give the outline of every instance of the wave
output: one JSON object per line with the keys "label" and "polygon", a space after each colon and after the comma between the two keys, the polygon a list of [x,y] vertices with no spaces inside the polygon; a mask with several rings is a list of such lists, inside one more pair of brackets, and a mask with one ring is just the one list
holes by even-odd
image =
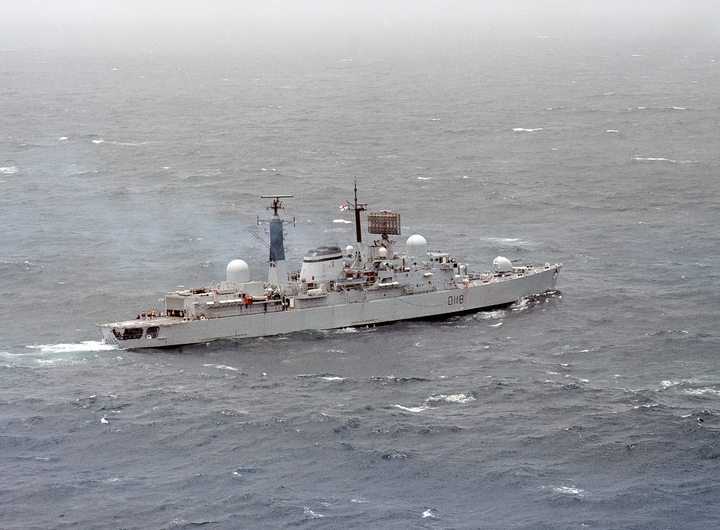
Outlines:
{"label": "wave", "polygon": [[11,167],[0,167],[0,173],[5,174],[14,174],[19,173],[19,169],[18,168],[14,166],[9,166]]}
{"label": "wave", "polygon": [[137,143],[133,142],[107,141],[101,139],[96,140],[92,140],[92,143],[97,144],[106,144],[122,146],[139,146],[146,145],[150,143],[149,141],[141,142]]}
{"label": "wave", "polygon": [[720,390],[715,389],[706,387],[706,388],[691,389],[687,389],[683,391],[684,394],[691,395],[720,395]]}
{"label": "wave", "polygon": [[717,387],[718,385],[711,383],[702,382],[695,379],[691,379],[687,380],[675,380],[677,381],[665,380],[661,381],[661,390],[667,390],[671,389],[679,391],[683,394],[697,396],[708,395],[715,396],[720,395],[720,391]]}
{"label": "wave", "polygon": [[41,345],[25,346],[28,348],[38,350],[44,354],[84,352],[105,351],[118,349],[117,346],[108,344],[101,341],[82,341],[84,342],[73,344],[53,344]]}
{"label": "wave", "polygon": [[298,374],[297,377],[300,378],[317,378],[322,379],[326,381],[343,381],[347,379],[344,377],[337,376],[330,374]]}
{"label": "wave", "polygon": [[481,240],[486,241],[497,244],[503,245],[507,245],[516,246],[519,244],[525,245],[530,244],[530,242],[522,240],[518,238],[508,238],[486,237],[481,238]]}
{"label": "wave", "polygon": [[504,318],[507,314],[507,311],[502,309],[497,309],[489,311],[481,311],[474,314],[472,318],[479,320],[492,320]]}
{"label": "wave", "polygon": [[[578,497],[585,497],[585,491],[581,489],[574,486],[550,486],[549,489],[556,493]],[[545,490],[545,485],[541,487]]]}
{"label": "wave", "polygon": [[395,407],[400,409],[403,410],[411,412],[421,412],[425,410],[428,410],[430,407],[426,405],[425,406],[415,407],[405,407],[398,404],[396,404]]}
{"label": "wave", "polygon": [[237,372],[240,370],[239,369],[229,366],[225,365],[207,364],[203,364],[204,367],[211,367],[222,370],[228,370]]}
{"label": "wave", "polygon": [[516,132],[532,132],[539,131],[543,130],[543,128],[514,128],[513,131]]}
{"label": "wave", "polygon": [[438,395],[433,395],[426,399],[420,406],[414,407],[406,407],[398,404],[394,405],[397,408],[410,412],[421,412],[432,408],[430,404],[437,403],[466,404],[475,400],[473,396],[462,393],[461,394],[451,395],[440,394]]}
{"label": "wave", "polygon": [[674,164],[678,164],[693,163],[689,160],[675,160],[659,157],[636,157],[631,160],[643,162],[645,161],[656,162],[654,161],[663,162],[669,162]]}
{"label": "wave", "polygon": [[436,396],[432,396],[428,398],[427,402],[442,402],[462,404],[468,403],[475,400],[475,397],[464,394],[451,395],[447,395],[441,394]]}
{"label": "wave", "polygon": [[321,518],[325,517],[325,516],[314,511],[307,507],[304,507],[303,510],[305,516],[315,519]]}

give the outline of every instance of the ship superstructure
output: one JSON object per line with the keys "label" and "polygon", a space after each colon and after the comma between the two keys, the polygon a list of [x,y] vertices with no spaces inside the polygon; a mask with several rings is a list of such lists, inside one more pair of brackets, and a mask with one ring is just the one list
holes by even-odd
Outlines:
{"label": "ship superstructure", "polygon": [[391,236],[401,236],[400,214],[385,210],[368,214],[368,233],[379,237],[366,245],[362,242],[361,215],[367,205],[358,202],[356,185],[354,202],[343,206],[355,210],[356,246],[349,245],[342,249],[336,245],[319,246],[306,252],[299,271],[287,272],[283,236],[283,221],[279,215],[285,195],[263,196],[272,199],[273,216],[270,220],[270,248],[268,282],[252,281],[247,263],[239,259],[229,262],[226,271],[226,280],[206,287],[180,290],[165,294],[163,310],[142,312],[135,320],[98,324],[106,342],[125,348],[164,347],[204,342],[220,339],[235,339],[283,334],[306,330],[342,328],[448,315],[510,304],[521,298],[553,289],[562,264],[516,265],[506,258],[497,256],[490,271],[472,274],[467,266],[445,252],[428,252],[426,238],[414,234],[405,241],[404,250]]}

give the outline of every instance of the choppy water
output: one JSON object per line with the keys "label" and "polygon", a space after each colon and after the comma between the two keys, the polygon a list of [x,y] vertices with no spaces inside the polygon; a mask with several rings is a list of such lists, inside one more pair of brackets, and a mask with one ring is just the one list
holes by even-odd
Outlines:
{"label": "choppy water", "polygon": [[[622,35],[589,26],[541,34],[523,26],[517,33],[453,34],[446,25],[428,36],[412,30],[306,42],[294,37],[256,49],[126,51],[7,45],[1,51],[0,194],[0,528],[281,528],[712,528],[720,524],[718,464],[720,437],[718,170],[720,106],[717,25],[685,22],[668,33],[662,24]],[[257,278],[265,275],[266,250],[249,232],[266,205],[260,194],[289,192],[288,258],[298,264],[304,251],[321,243],[351,243],[354,228],[335,222],[356,178],[370,208],[400,210],[406,235],[422,233],[432,249],[449,251],[482,271],[500,254],[537,263],[564,262],[556,294],[523,300],[509,308],[444,320],[206,344],[163,351],[126,352],[101,344],[93,323],[135,315],[177,285],[200,286],[222,278],[227,261],[245,258]]]}

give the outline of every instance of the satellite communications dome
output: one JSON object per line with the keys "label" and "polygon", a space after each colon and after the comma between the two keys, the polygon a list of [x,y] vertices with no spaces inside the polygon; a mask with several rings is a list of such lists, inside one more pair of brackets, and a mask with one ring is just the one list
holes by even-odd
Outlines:
{"label": "satellite communications dome", "polygon": [[422,236],[416,234],[409,237],[406,243],[406,253],[409,257],[424,256],[427,252],[427,243],[426,239]]}
{"label": "satellite communications dome", "polygon": [[227,266],[226,272],[227,282],[231,282],[242,283],[250,281],[250,274],[249,267],[245,261],[238,259],[234,259]]}

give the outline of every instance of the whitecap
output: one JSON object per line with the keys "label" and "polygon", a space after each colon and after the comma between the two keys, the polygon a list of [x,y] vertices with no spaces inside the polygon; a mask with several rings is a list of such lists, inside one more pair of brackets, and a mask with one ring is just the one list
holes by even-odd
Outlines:
{"label": "whitecap", "polygon": [[18,168],[14,167],[15,166],[11,166],[9,167],[0,167],[0,173],[7,174],[14,174],[19,172]]}
{"label": "whitecap", "polygon": [[574,487],[561,486],[559,487],[552,487],[552,490],[557,493],[568,495],[571,495],[579,497],[583,497],[585,494],[584,490]]}
{"label": "whitecap", "polygon": [[543,128],[514,128],[513,131],[518,132],[532,132],[539,131],[543,130]]}
{"label": "whitecap", "polygon": [[304,507],[304,515],[311,517],[315,519],[324,517],[324,515],[315,512],[309,508],[308,507]]}
{"label": "whitecap", "polygon": [[497,319],[502,318],[506,316],[506,312],[500,309],[499,310],[487,311],[483,311],[476,313],[473,317],[474,319],[479,320]]}
{"label": "whitecap", "polygon": [[321,378],[327,381],[343,381],[347,378],[336,376],[324,376]]}
{"label": "whitecap", "polygon": [[452,403],[463,404],[468,403],[475,400],[474,396],[469,396],[463,393],[464,394],[450,395],[446,395],[442,394],[428,398],[427,402],[440,401],[444,401],[448,403]]}
{"label": "whitecap", "polygon": [[427,509],[427,510],[423,512],[422,517],[425,518],[429,518],[436,519],[436,517],[432,512],[434,511],[431,509]]}
{"label": "whitecap", "polygon": [[469,396],[463,393],[464,394],[448,395],[442,394],[430,396],[423,404],[417,407],[406,407],[396,404],[395,407],[406,411],[418,413],[430,409],[430,404],[434,402],[442,402],[460,404],[465,404],[475,400],[474,396]]}
{"label": "whitecap", "polygon": [[646,161],[655,162],[653,161],[669,162],[674,164],[678,164],[693,163],[689,160],[675,160],[659,157],[636,157],[631,160],[636,161]]}
{"label": "whitecap", "polygon": [[352,222],[350,221],[345,220],[341,219],[336,219],[332,221],[334,222],[332,223],[345,224],[352,224]]}
{"label": "whitecap", "polygon": [[100,139],[101,140],[92,140],[92,143],[98,144],[105,143],[104,140]]}
{"label": "whitecap", "polygon": [[707,395],[705,394],[714,395],[720,395],[720,391],[715,389],[709,388],[700,388],[702,389],[697,389],[691,390],[689,389],[682,392],[688,395]]}
{"label": "whitecap", "polygon": [[495,328],[499,327],[503,325],[503,322],[499,322],[501,323],[494,324],[489,326]]}
{"label": "whitecap", "polygon": [[60,141],[68,140],[68,137],[60,137],[59,140]]}
{"label": "whitecap", "polygon": [[403,410],[411,412],[417,412],[415,413],[421,412],[430,408],[429,406],[425,405],[418,407],[405,407],[398,404],[394,405],[394,406],[402,410]]}
{"label": "whitecap", "polygon": [[209,367],[213,367],[218,369],[235,371],[239,371],[238,369],[230,366],[224,365],[205,364],[202,366]]}
{"label": "whitecap", "polygon": [[418,180],[432,180],[433,177],[418,177]]}
{"label": "whitecap", "polygon": [[517,312],[525,310],[529,305],[530,303],[529,298],[525,297],[525,298],[520,299],[511,305],[511,310]]}
{"label": "whitecap", "polygon": [[620,131],[616,130],[608,130],[605,132],[610,133],[617,133]]}
{"label": "whitecap", "polygon": [[495,243],[506,245],[513,244],[521,242],[522,241],[518,238],[504,238],[490,237],[486,237],[484,238],[480,238],[483,240]]}

